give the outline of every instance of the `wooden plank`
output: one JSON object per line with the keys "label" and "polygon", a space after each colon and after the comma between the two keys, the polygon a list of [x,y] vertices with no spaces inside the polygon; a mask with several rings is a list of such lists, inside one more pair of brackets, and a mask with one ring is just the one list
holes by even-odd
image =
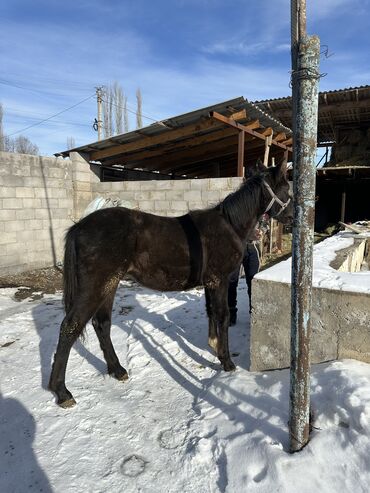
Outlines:
{"label": "wooden plank", "polygon": [[262,135],[266,137],[270,137],[273,133],[273,129],[270,127],[268,127],[263,130],[264,131],[258,132]]}
{"label": "wooden plank", "polygon": [[288,146],[292,145],[293,141],[293,138],[292,137],[283,142],[284,145],[288,147]]}
{"label": "wooden plank", "polygon": [[245,132],[241,131],[239,131],[238,142],[238,148],[237,169],[237,176],[239,177],[243,177],[244,175],[244,159],[245,139]]}
{"label": "wooden plank", "polygon": [[141,162],[139,167],[149,170],[157,170],[163,172],[169,172],[173,169],[177,169],[180,165],[184,170],[192,164],[204,161],[215,160],[221,162],[225,156],[235,155],[235,161],[236,163],[238,148],[238,136],[234,135],[234,141],[226,146],[225,144],[219,148],[214,148],[202,149],[195,154],[179,157],[175,154],[169,159],[164,160],[160,158]]}
{"label": "wooden plank", "polygon": [[[229,128],[221,127],[221,130],[195,137],[191,136],[183,140],[160,145],[153,149],[146,149],[141,151],[125,153],[119,153],[118,158],[127,163],[134,162],[138,162],[142,160],[157,157],[165,156],[174,152],[178,153],[193,149],[205,145],[210,144],[226,138],[235,136],[235,130]],[[105,159],[103,164],[108,165],[115,164],[117,156]]]}
{"label": "wooden plank", "polygon": [[[262,140],[265,140],[265,135],[261,132],[257,132],[251,129],[246,126],[234,121],[233,120],[218,113],[219,112],[211,111],[210,116],[216,120],[224,123],[238,129],[243,131],[253,136]],[[273,138],[272,144],[285,150],[286,146],[283,144],[276,142]],[[270,133],[270,129],[265,129],[268,130]]]}
{"label": "wooden plank", "polygon": [[245,109],[242,110],[234,113],[228,116],[231,118],[235,121],[236,121],[248,118],[247,117],[247,114]]}
{"label": "wooden plank", "polygon": [[167,143],[173,140],[191,136],[199,132],[207,131],[212,128],[217,129],[222,128],[220,124],[212,119],[204,119],[195,123],[181,128],[168,130],[156,135],[146,137],[124,144],[112,146],[102,150],[90,153],[89,159],[97,161],[104,158],[136,150],[141,150],[149,147]]}
{"label": "wooden plank", "polygon": [[[183,141],[178,141],[173,142],[173,138],[165,142],[161,142],[154,144],[152,140],[149,144],[159,146],[158,148],[152,149],[142,149],[142,139],[137,141],[112,147],[109,156],[104,157],[105,154],[108,154],[108,150],[93,151],[90,155],[90,160],[99,160],[103,161],[105,165],[111,165],[116,163],[115,156],[120,156],[121,161],[124,155],[128,162],[133,159],[138,160],[162,155],[168,152],[182,150],[182,148],[191,148],[219,140],[227,136],[233,135],[234,131],[219,124],[215,131],[211,128],[209,132],[196,137],[193,133],[187,133],[183,136]],[[260,127],[259,119],[248,122],[248,128],[255,129]],[[172,137],[175,137],[172,132]]]}
{"label": "wooden plank", "polygon": [[360,229],[355,227],[356,226],[350,225],[349,225],[341,221],[339,221],[339,224],[343,226],[347,229],[358,234],[365,232]]}
{"label": "wooden plank", "polygon": [[274,138],[275,141],[278,142],[279,142],[287,140],[287,138],[285,132],[279,132]]}
{"label": "wooden plank", "polygon": [[341,220],[342,224],[344,223],[345,219],[346,200],[346,192],[344,191],[342,192],[341,203]]}

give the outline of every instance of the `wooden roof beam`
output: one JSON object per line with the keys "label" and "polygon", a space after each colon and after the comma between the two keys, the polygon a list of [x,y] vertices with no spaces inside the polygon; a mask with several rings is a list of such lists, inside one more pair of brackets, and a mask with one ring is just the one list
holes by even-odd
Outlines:
{"label": "wooden roof beam", "polygon": [[182,141],[172,142],[163,145],[154,149],[146,149],[141,151],[128,153],[122,153],[116,156],[104,159],[104,164],[114,164],[115,160],[119,159],[128,163],[158,157],[164,157],[174,153],[189,151],[198,147],[230,137],[235,136],[234,130],[222,127],[220,131],[204,134],[200,136],[187,139]]}
{"label": "wooden roof beam", "polygon": [[[131,160],[125,162],[124,156],[121,161],[128,167],[141,167],[150,169],[154,169],[158,166],[175,164],[179,162],[197,160],[199,156],[210,155],[214,155],[215,153],[221,157],[226,150],[227,152],[229,147],[234,147],[236,153],[237,152],[238,146],[238,134],[232,131],[232,134],[221,140],[218,140],[212,143],[207,143],[207,145],[199,146],[189,149],[182,149],[176,152],[172,152],[168,154],[164,154],[157,156],[152,156],[149,152],[146,159],[136,160],[134,155]],[[260,141],[258,141],[259,145],[262,145]],[[247,138],[251,138],[248,135]]]}
{"label": "wooden roof beam", "polygon": [[285,141],[287,138],[285,132],[279,132],[274,138],[275,141],[280,142]]}
{"label": "wooden roof beam", "polygon": [[247,114],[245,109],[242,110],[238,112],[232,113],[233,114],[229,115],[229,118],[231,118],[235,121],[242,120],[247,118]]}
{"label": "wooden roof beam", "polygon": [[179,159],[164,163],[159,160],[156,161],[147,165],[141,165],[145,169],[151,170],[155,169],[161,172],[171,172],[172,169],[174,172],[178,172],[178,170],[186,170],[188,167],[198,163],[214,160],[220,161],[227,156],[233,155],[237,156],[237,135],[236,138],[235,143],[224,148],[221,155],[220,150],[215,150],[212,152],[205,150],[203,153],[196,156],[190,156],[186,158]]}
{"label": "wooden roof beam", "polygon": [[[249,129],[247,125],[243,125],[237,122],[236,122],[229,118],[222,115],[215,111],[211,111],[210,116],[216,120],[222,122],[235,128],[240,131],[247,133],[252,136],[265,141],[267,135],[264,135],[263,132],[257,132],[252,129]],[[280,143],[273,139],[271,144],[280,147],[285,150],[286,146]],[[272,129],[268,128],[264,132],[268,131],[272,133]],[[267,134],[271,136],[271,133]],[[291,149],[287,149],[291,152]]]}
{"label": "wooden roof beam", "polygon": [[212,129],[221,129],[222,127],[218,122],[212,119],[203,118],[196,123],[175,129],[167,130],[155,135],[136,139],[135,141],[117,145],[111,146],[101,150],[92,152],[90,154],[90,160],[100,161],[100,159],[134,151],[142,150],[149,147],[166,144],[167,143],[174,140],[189,137],[199,132],[203,132]]}

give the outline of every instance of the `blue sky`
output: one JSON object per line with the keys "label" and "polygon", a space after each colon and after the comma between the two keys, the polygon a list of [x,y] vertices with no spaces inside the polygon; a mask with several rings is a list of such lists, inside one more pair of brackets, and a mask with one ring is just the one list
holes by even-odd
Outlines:
{"label": "blue sky", "polygon": [[[243,96],[250,100],[264,99],[290,95],[290,1],[275,0],[268,3],[255,0],[120,0],[66,0],[62,1],[50,0],[2,0],[0,8],[0,100],[4,109],[4,132],[12,134],[66,109],[87,98],[85,102],[46,122],[21,132],[39,147],[41,154],[48,155],[67,149],[67,137],[74,137],[77,146],[98,140],[92,127],[96,110],[95,87],[118,81],[127,95],[129,108],[134,111],[136,107],[135,91],[139,86],[143,99],[143,114],[152,119],[142,119],[145,124],[239,96]],[[370,84],[370,0],[307,0],[308,34],[317,34],[332,56],[321,58],[320,72],[328,74],[320,80],[320,91]],[[135,115],[131,113],[131,129],[135,128]]]}

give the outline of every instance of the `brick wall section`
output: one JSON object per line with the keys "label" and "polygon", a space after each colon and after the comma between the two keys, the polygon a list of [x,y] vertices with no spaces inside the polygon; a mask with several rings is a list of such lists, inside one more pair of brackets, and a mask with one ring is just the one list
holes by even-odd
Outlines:
{"label": "brick wall section", "polygon": [[150,181],[135,181],[92,184],[92,199],[99,197],[118,199],[126,201],[130,207],[138,209],[158,215],[169,216],[178,216],[184,214],[192,209],[202,209],[216,204],[240,185],[240,178],[219,178],[215,179],[168,180]]}
{"label": "brick wall section", "polygon": [[63,245],[61,239],[66,228],[70,225],[73,212],[73,197],[71,168],[68,162],[61,159],[0,152],[0,272],[4,274],[17,272],[50,265],[61,258]]}
{"label": "brick wall section", "polygon": [[70,159],[34,156],[0,152],[0,274],[14,273],[52,265],[62,260],[64,236],[66,231],[82,214],[91,201],[96,197],[117,198],[126,201],[130,207],[160,215],[169,216],[182,215],[190,209],[199,209],[215,205],[241,184],[241,178],[225,178],[209,179],[107,182],[101,183],[82,155],[71,153]]}

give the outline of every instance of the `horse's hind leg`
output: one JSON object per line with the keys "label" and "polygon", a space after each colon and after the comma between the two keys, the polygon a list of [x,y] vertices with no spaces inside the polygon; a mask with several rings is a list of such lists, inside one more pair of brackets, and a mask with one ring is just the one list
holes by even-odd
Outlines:
{"label": "horse's hind leg", "polygon": [[58,344],[54,358],[49,384],[49,389],[57,395],[57,404],[65,408],[73,406],[76,403],[72,395],[66,387],[65,384],[65,379],[66,369],[70,351],[74,343],[81,334],[88,320],[82,320],[81,318],[77,318],[70,314],[64,318],[64,319],[61,325]]}
{"label": "horse's hind leg", "polygon": [[81,288],[79,294],[76,296],[72,306],[68,311],[61,325],[58,343],[54,358],[49,384],[49,389],[57,395],[57,403],[62,407],[71,407],[76,403],[72,395],[65,385],[65,375],[70,351],[74,343],[81,334],[85,326],[94,313],[104,297],[90,286],[89,290],[86,284],[86,289]]}
{"label": "horse's hind leg", "polygon": [[205,287],[206,308],[208,319],[208,344],[217,354],[218,343],[217,322],[212,301],[212,297],[210,293],[209,288]]}
{"label": "horse's hind leg", "polygon": [[106,298],[95,314],[92,320],[92,323],[96,333],[107,364],[108,373],[117,379],[123,381],[128,379],[128,374],[125,368],[122,367],[117,356],[112,343],[110,335],[112,308],[117,285],[116,284],[109,295]]}

